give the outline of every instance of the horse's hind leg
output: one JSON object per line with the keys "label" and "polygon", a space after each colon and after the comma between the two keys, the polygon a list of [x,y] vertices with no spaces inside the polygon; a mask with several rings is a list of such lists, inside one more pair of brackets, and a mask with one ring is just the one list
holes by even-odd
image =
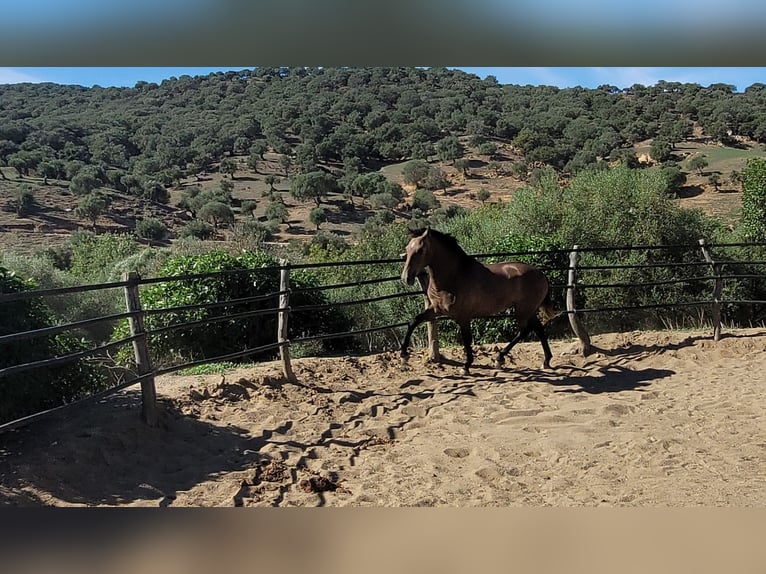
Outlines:
{"label": "horse's hind leg", "polygon": [[505,358],[511,350],[517,343],[525,338],[532,330],[531,326],[528,324],[523,328],[521,328],[519,332],[498,354],[495,361],[495,364],[498,368],[502,366],[505,360]]}
{"label": "horse's hind leg", "polygon": [[551,368],[550,362],[552,355],[544,327],[537,317],[533,316],[528,320],[527,324],[508,344],[505,348],[498,353],[496,360],[496,366],[499,367],[503,364],[505,357],[517,343],[525,338],[531,331],[535,332],[540,340],[544,353],[544,357],[543,368]]}
{"label": "horse's hind leg", "polygon": [[468,375],[473,361],[472,343],[473,341],[470,323],[460,324],[460,331],[463,342],[465,355],[465,361],[463,370],[463,374]]}
{"label": "horse's hind leg", "polygon": [[550,362],[552,355],[544,327],[537,317],[533,317],[530,321],[530,325],[537,335],[543,348],[544,356],[543,368],[550,369],[551,367]]}

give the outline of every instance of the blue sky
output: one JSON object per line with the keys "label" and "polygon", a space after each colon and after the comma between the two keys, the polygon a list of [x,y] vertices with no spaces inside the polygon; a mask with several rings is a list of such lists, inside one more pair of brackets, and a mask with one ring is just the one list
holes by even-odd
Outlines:
{"label": "blue sky", "polygon": [[[705,86],[715,83],[733,84],[739,92],[755,83],[766,83],[766,68],[760,67],[504,67],[460,67],[483,78],[493,74],[502,84],[537,85],[552,85],[564,88],[577,86],[593,88],[606,84],[624,88],[635,84],[654,85],[660,80],[699,84]],[[131,87],[138,81],[160,82],[164,79],[186,75],[205,75],[216,71],[239,70],[249,66],[224,66],[220,67],[40,67],[0,68],[0,83],[37,82],[50,82],[66,84]]]}

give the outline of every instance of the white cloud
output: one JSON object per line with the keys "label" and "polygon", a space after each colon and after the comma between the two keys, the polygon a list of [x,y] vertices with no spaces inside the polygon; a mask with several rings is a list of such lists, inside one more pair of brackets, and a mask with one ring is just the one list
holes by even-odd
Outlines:
{"label": "white cloud", "polygon": [[38,78],[29,75],[25,73],[19,72],[11,68],[0,67],[0,84],[6,84],[30,82],[37,83],[43,81]]}

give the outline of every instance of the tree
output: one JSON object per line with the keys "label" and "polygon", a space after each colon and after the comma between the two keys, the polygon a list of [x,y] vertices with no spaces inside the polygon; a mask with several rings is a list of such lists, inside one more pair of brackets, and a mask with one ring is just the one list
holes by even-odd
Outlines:
{"label": "tree", "polygon": [[423,183],[424,188],[431,191],[439,189],[446,190],[450,183],[450,182],[443,170],[437,166],[433,166],[429,169],[429,173]]}
{"label": "tree", "polygon": [[700,176],[702,175],[705,168],[709,165],[705,155],[701,153],[700,155],[696,155],[690,159],[688,165],[690,169],[697,171]]}
{"label": "tree", "polygon": [[248,157],[247,164],[255,173],[259,173],[258,168],[258,162],[262,159],[260,154],[255,151],[252,151],[251,147],[251,151]]}
{"label": "tree", "polygon": [[378,209],[385,208],[390,210],[395,208],[398,204],[399,200],[395,198],[389,193],[377,193],[370,196],[370,204],[373,209]]}
{"label": "tree", "polygon": [[413,194],[412,206],[413,210],[417,209],[426,213],[439,207],[441,202],[434,196],[432,191],[419,189]]}
{"label": "tree", "polygon": [[281,179],[277,176],[273,174],[269,174],[264,178],[264,182],[269,186],[269,191],[274,193],[275,189],[275,185],[281,182]]}
{"label": "tree", "polygon": [[322,207],[315,207],[310,211],[309,218],[312,224],[316,226],[317,230],[319,230],[321,223],[327,221],[327,215],[326,210]]}
{"label": "tree", "polygon": [[686,184],[687,178],[685,173],[675,165],[668,165],[661,168],[660,172],[667,181],[667,193],[671,196],[676,197],[682,186]]}
{"label": "tree", "polygon": [[92,191],[82,198],[75,209],[75,213],[79,218],[90,220],[95,231],[97,220],[106,209],[107,205],[107,201],[100,193]]}
{"label": "tree", "polygon": [[93,169],[89,169],[83,168],[72,177],[70,183],[70,190],[76,195],[85,196],[89,194],[94,190],[102,185],[102,183]]}
{"label": "tree", "polygon": [[766,161],[762,158],[749,158],[742,173],[742,232],[746,240],[753,241],[766,241]]}
{"label": "tree", "polygon": [[43,184],[48,185],[48,179],[57,177],[58,173],[57,166],[51,161],[44,160],[40,162],[37,166],[36,170],[38,174],[44,178]]}
{"label": "tree", "polygon": [[668,141],[660,139],[654,139],[651,144],[650,151],[651,156],[656,162],[663,163],[669,160],[672,156],[672,146]]}
{"label": "tree", "polygon": [[453,161],[461,157],[462,157],[465,152],[464,146],[460,142],[456,136],[448,136],[435,144],[435,150],[438,157],[444,161]]}
{"label": "tree", "polygon": [[214,231],[217,231],[220,224],[227,223],[232,223],[234,220],[234,215],[230,206],[220,201],[210,201],[202,206],[199,210],[198,214],[199,218],[212,224]]}
{"label": "tree", "polygon": [[284,171],[285,178],[289,176],[289,171],[291,167],[293,162],[291,156],[284,154],[280,156],[279,162]]}
{"label": "tree", "polygon": [[275,221],[279,223],[287,223],[289,229],[290,226],[288,210],[284,203],[277,201],[273,201],[267,206],[265,214],[268,221]]}
{"label": "tree", "polygon": [[469,176],[470,161],[466,158],[461,158],[454,161],[454,167],[462,172],[464,178]]}
{"label": "tree", "polygon": [[214,231],[212,227],[203,221],[195,219],[189,222],[183,227],[179,233],[180,237],[192,237],[197,239],[204,240],[211,238],[214,234]]}
{"label": "tree", "polygon": [[257,202],[252,199],[242,201],[241,206],[241,212],[244,214],[248,214],[254,218],[255,216],[255,211],[257,206]]}
{"label": "tree", "polygon": [[[615,150],[610,154],[610,159],[618,161],[622,163],[627,167],[633,169],[639,167],[639,160],[633,148],[622,148],[621,149]],[[664,155],[664,151],[660,151],[660,155]]]}
{"label": "tree", "polygon": [[219,169],[221,173],[228,175],[233,179],[235,179],[235,173],[237,169],[237,165],[235,159],[228,157],[221,161]]}
{"label": "tree", "polygon": [[154,180],[150,180],[144,184],[144,190],[143,197],[151,201],[166,204],[169,200],[169,194],[165,186],[161,182]]}
{"label": "tree", "polygon": [[178,207],[187,211],[195,218],[198,210],[204,203],[199,202],[198,198],[202,192],[201,188],[197,186],[190,186],[181,193],[181,198],[178,203]]}
{"label": "tree", "polygon": [[260,139],[254,141],[249,150],[251,158],[254,156],[261,160],[265,160],[264,155],[268,149],[268,146],[266,140]]}
{"label": "tree", "polygon": [[429,164],[423,160],[412,160],[403,165],[402,174],[404,182],[408,184],[413,185],[418,188],[423,181],[428,176],[430,168]]}
{"label": "tree", "polygon": [[481,188],[477,193],[477,199],[483,204],[488,200],[490,196],[490,191],[485,188]]}
{"label": "tree", "polygon": [[26,185],[24,185],[14,190],[14,204],[16,213],[20,218],[30,212],[35,203],[34,193],[30,187]]}
{"label": "tree", "polygon": [[296,147],[296,163],[303,174],[316,171],[319,160],[316,150],[316,146],[304,143]]}
{"label": "tree", "polygon": [[717,173],[712,173],[708,178],[708,182],[712,185],[713,185],[716,192],[720,191],[719,190],[720,182],[720,175]]}
{"label": "tree", "polygon": [[314,171],[304,174],[296,175],[293,179],[290,193],[296,200],[300,201],[313,200],[318,207],[324,199],[331,193],[337,191],[337,182],[331,175],[323,171]]}

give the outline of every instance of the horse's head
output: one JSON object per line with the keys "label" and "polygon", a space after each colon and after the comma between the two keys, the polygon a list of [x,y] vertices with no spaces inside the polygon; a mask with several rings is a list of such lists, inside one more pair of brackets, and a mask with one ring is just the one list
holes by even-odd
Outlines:
{"label": "horse's head", "polygon": [[401,278],[402,282],[407,285],[412,285],[417,277],[429,263],[430,257],[428,235],[429,229],[412,232],[413,236],[407,245],[404,255],[406,258]]}

